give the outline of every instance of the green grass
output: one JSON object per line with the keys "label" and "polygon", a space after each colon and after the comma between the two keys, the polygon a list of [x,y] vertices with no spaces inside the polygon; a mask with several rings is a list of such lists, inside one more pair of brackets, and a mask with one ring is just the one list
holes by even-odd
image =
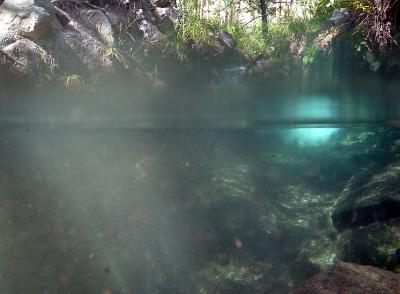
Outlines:
{"label": "green grass", "polygon": [[180,59],[184,60],[187,54],[187,43],[193,48],[206,50],[216,44],[216,32],[221,29],[225,30],[234,36],[237,43],[237,50],[249,58],[261,55],[277,60],[287,57],[290,53],[291,44],[296,40],[309,37],[313,31],[321,25],[321,22],[311,16],[309,17],[299,18],[288,12],[285,16],[273,22],[269,22],[267,26],[267,32],[263,32],[262,25],[259,19],[247,24],[237,21],[233,21],[225,23],[221,23],[217,18],[203,19],[195,13],[196,8],[189,5],[195,5],[190,2],[187,6],[181,7],[181,11],[184,16],[179,23],[175,25],[175,31],[169,34],[168,39],[168,45],[174,47],[178,53]]}

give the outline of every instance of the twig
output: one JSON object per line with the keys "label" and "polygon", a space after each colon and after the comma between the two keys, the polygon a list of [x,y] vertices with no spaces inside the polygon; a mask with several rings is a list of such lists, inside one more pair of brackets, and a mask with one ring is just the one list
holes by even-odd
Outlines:
{"label": "twig", "polygon": [[63,10],[56,6],[54,6],[54,9],[59,19],[61,24],[64,26],[68,24],[72,20],[70,16]]}
{"label": "twig", "polygon": [[260,18],[263,16],[261,15],[259,16],[258,16],[252,19],[248,22],[241,26],[244,27],[246,26],[255,20]]}
{"label": "twig", "polygon": [[77,4],[75,5],[80,5],[89,7],[94,9],[101,10],[104,14],[105,12],[106,11],[102,8],[90,3],[87,1],[71,0],[56,0],[56,2],[69,2]]}

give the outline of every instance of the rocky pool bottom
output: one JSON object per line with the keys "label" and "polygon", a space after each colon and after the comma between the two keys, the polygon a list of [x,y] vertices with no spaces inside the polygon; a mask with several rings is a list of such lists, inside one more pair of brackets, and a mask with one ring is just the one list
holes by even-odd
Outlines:
{"label": "rocky pool bottom", "polygon": [[[233,131],[221,130],[98,130],[14,128],[2,129],[0,143],[0,289],[2,293],[152,293],[230,293],[291,293],[307,279],[330,268],[341,259],[355,265],[339,263],[331,276],[354,277],[349,289],[357,289],[357,283],[372,282],[361,274],[357,264],[371,265],[395,272],[399,270],[400,230],[400,184],[400,130],[383,127],[303,129],[289,128]],[[373,293],[395,293],[397,274],[384,275],[391,281],[380,280]],[[339,293],[323,292],[310,280],[296,293]]]}

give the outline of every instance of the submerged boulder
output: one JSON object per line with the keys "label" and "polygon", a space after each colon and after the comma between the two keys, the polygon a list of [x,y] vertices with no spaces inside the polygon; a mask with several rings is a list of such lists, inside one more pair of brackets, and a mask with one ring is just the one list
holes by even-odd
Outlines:
{"label": "submerged boulder", "polygon": [[305,282],[305,283],[294,291],[295,294],[334,294],[341,293],[364,294],[374,294],[378,293],[383,294],[396,294],[400,293],[400,275],[381,269],[369,266],[362,266],[350,263],[338,262],[334,268],[327,272],[318,274]]}
{"label": "submerged boulder", "polygon": [[332,217],[333,223],[338,231],[342,231],[345,229],[369,224],[378,221],[385,221],[391,219],[400,217],[400,162],[396,162],[388,166],[378,173],[372,176],[367,170],[361,174],[356,178],[355,177],[348,183],[335,207]]}
{"label": "submerged boulder", "polygon": [[373,265],[384,268],[394,270],[400,262],[396,252],[400,249],[400,162],[396,162],[387,166],[374,174],[370,170],[366,170],[355,176],[349,181],[337,203],[334,211],[332,215],[332,220],[335,227],[340,233],[337,249],[337,254],[339,258],[345,261],[354,262],[361,264]]}
{"label": "submerged boulder", "polygon": [[400,257],[399,253],[400,247],[400,219],[396,218],[385,222],[375,222],[369,225],[346,230],[341,233],[340,236],[337,247],[337,254],[339,258],[345,261],[350,262],[367,265],[372,265],[391,270],[399,271]]}

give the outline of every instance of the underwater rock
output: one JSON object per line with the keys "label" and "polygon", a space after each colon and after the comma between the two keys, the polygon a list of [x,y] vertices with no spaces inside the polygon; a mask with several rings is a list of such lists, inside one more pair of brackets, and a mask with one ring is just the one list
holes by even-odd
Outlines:
{"label": "underwater rock", "polygon": [[365,170],[352,178],[345,187],[332,215],[332,220],[335,227],[340,233],[339,240],[337,247],[337,255],[342,260],[361,264],[374,265],[380,267],[394,270],[397,265],[400,261],[396,261],[395,251],[399,249],[400,231],[400,162],[394,162],[374,174],[371,170]]}
{"label": "underwater rock", "polygon": [[347,185],[339,199],[332,215],[333,224],[339,232],[346,229],[360,226],[364,226],[377,221],[383,221],[400,217],[400,162],[391,164],[375,175],[372,175],[367,171],[358,177],[357,184],[352,183],[357,180],[354,177]]}
{"label": "underwater rock", "polygon": [[217,177],[218,181],[215,182],[215,187],[224,197],[232,199],[250,199],[254,196],[255,192],[255,187],[253,181],[251,177],[251,171],[250,167],[245,164],[236,163],[238,164],[233,164],[228,167],[224,167],[219,169],[215,171],[215,176]]}
{"label": "underwater rock", "polygon": [[363,266],[350,263],[338,262],[334,268],[325,273],[321,273],[308,280],[301,286],[294,291],[295,294],[334,294],[341,293],[364,294],[374,294],[378,293],[383,294],[395,294],[400,293],[400,275],[384,270],[369,266]]}
{"label": "underwater rock", "polygon": [[399,241],[400,239],[400,219],[395,219],[385,222],[376,222],[367,226],[345,230],[341,233],[337,247],[337,254],[340,259],[344,261],[367,265],[372,265],[391,270],[398,270],[397,267],[400,263],[400,259],[397,255],[397,251],[400,247]]}
{"label": "underwater rock", "polygon": [[272,265],[265,263],[248,263],[235,261],[231,261],[225,264],[215,263],[211,263],[204,268],[201,272],[200,275],[203,281],[203,290],[199,293],[262,293],[259,288],[265,288],[269,286],[266,282],[266,274],[272,270]]}

